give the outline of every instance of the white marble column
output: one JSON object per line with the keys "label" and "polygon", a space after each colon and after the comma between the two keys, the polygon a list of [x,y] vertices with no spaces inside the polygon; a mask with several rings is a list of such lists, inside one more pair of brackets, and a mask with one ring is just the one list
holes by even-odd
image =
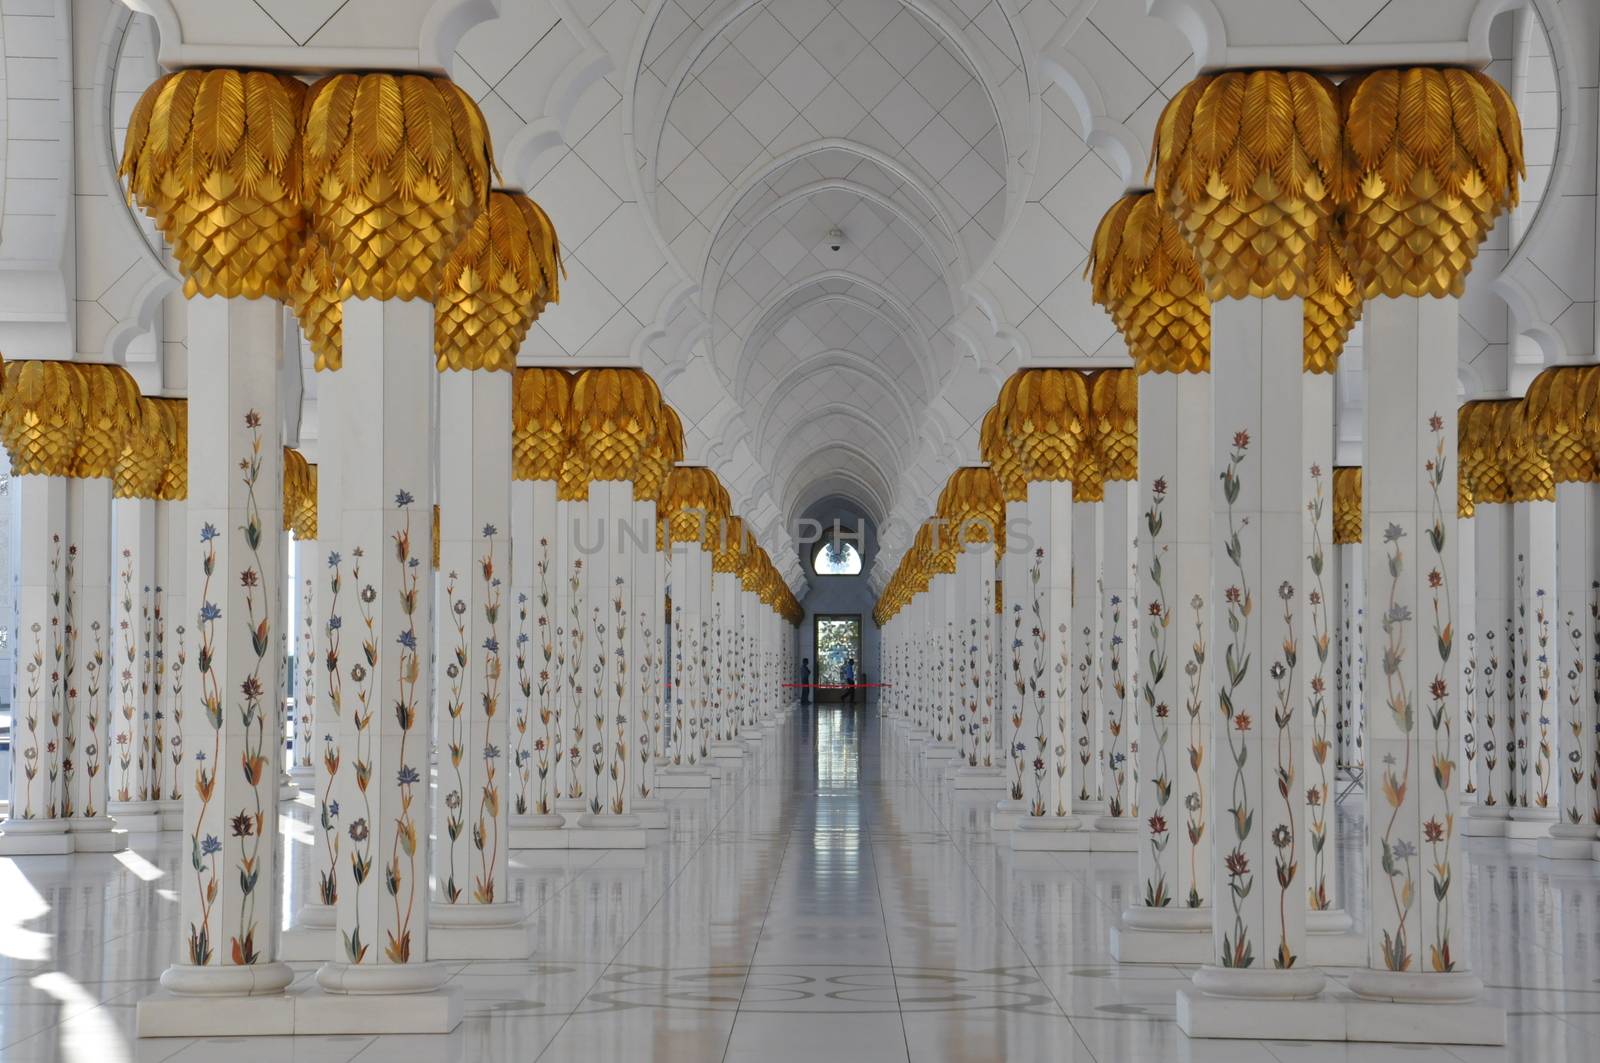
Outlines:
{"label": "white marble column", "polygon": [[348,716],[371,687],[374,658],[380,651],[365,620],[373,603],[363,601],[363,592],[382,557],[345,549],[341,467],[350,433],[339,429],[337,401],[341,382],[336,373],[323,373],[319,380],[323,393],[324,428],[318,441],[317,540],[305,543],[298,558],[301,586],[310,583],[310,630],[317,696],[307,740],[315,761],[309,785],[317,811],[312,824],[312,863],[315,869],[315,888],[294,914],[292,926],[282,935],[281,950],[285,960],[320,961],[344,955],[336,928],[339,893],[348,873],[347,856],[356,842],[349,832],[355,804],[340,801],[356,760],[343,744]]}
{"label": "white marble column", "polygon": [[592,580],[589,561],[578,539],[587,534],[592,548],[593,534],[589,503],[590,485],[585,477],[558,485],[556,535],[553,540],[558,578],[557,603],[557,650],[561,680],[559,719],[560,746],[554,770],[557,778],[555,813],[563,816],[567,826],[574,826],[587,809],[589,691],[592,685],[588,671],[589,596]]}
{"label": "white marble column", "polygon": [[1339,545],[1342,586],[1341,621],[1344,677],[1343,694],[1344,713],[1340,764],[1359,770],[1364,763],[1365,691],[1366,670],[1365,665],[1365,556],[1363,543],[1357,542]]}
{"label": "white marble column", "polygon": [[[337,952],[317,971],[317,983],[332,996],[359,994],[363,999],[404,994],[412,1019],[450,1028],[451,994],[437,993],[453,969],[429,960],[429,873],[432,848],[428,783],[433,688],[428,633],[435,585],[431,574],[434,430],[432,349],[433,309],[430,303],[352,299],[344,301],[344,367],[320,380],[321,435],[339,437],[332,456],[319,462],[322,497],[338,499],[337,540],[319,528],[325,547],[353,565],[343,614],[343,709],[334,735],[342,763],[333,790],[345,836],[336,907]],[[319,507],[319,524],[330,515]]]}
{"label": "white marble column", "polygon": [[705,603],[710,594],[711,560],[699,535],[686,540],[675,534],[671,543],[669,591],[672,605],[671,645],[673,654],[671,700],[673,713],[670,764],[658,780],[660,786],[674,788],[699,788],[710,785],[703,756],[706,748],[701,723],[706,702],[704,667],[709,660],[705,640],[710,636]]}
{"label": "white marble column", "polygon": [[[714,644],[711,696],[712,724],[711,756],[721,759],[738,759],[744,755],[738,740],[741,661],[739,651],[739,578],[733,569],[741,551],[730,542],[714,551],[711,581],[711,621]],[[731,534],[725,519],[720,534],[725,537]]]}
{"label": "white marble column", "polygon": [[1212,831],[1213,956],[1195,975],[1193,991],[1179,992],[1178,1024],[1190,1036],[1212,1036],[1221,1012],[1248,1000],[1264,1025],[1284,1018],[1273,1005],[1315,997],[1324,986],[1324,973],[1307,963],[1305,863],[1306,768],[1301,676],[1312,636],[1304,628],[1302,572],[1303,486],[1305,480],[1302,369],[1302,301],[1291,299],[1221,299],[1212,304],[1213,485],[1211,493],[1213,685],[1218,710],[1211,787],[1219,809]]}
{"label": "white marble column", "polygon": [[319,669],[318,585],[325,559],[317,539],[311,538],[301,539],[298,532],[294,535],[296,610],[295,652],[296,670],[295,683],[294,764],[290,774],[298,789],[316,792],[316,764],[320,751],[320,743],[316,728]]}
{"label": "white marble column", "polygon": [[0,828],[0,856],[71,853],[74,845],[61,805],[62,770],[60,744],[67,700],[61,673],[66,651],[64,620],[66,592],[65,573],[69,480],[61,475],[15,475],[10,488],[16,494],[19,519],[14,535],[17,544],[18,580],[16,595],[15,680],[12,703],[10,806],[7,818]]}
{"label": "white marble column", "polygon": [[1102,516],[1101,485],[1090,487],[1096,501],[1079,500],[1080,488],[1075,483],[1072,515],[1072,604],[1068,639],[1071,669],[1071,741],[1069,747],[1075,769],[1074,810],[1093,821],[1108,813],[1103,791],[1105,720],[1101,697],[1101,678],[1099,674]]}
{"label": "white marble column", "polygon": [[1081,828],[1074,804],[1077,788],[1072,777],[1076,757],[1071,742],[1072,693],[1076,682],[1070,633],[1072,621],[1073,485],[1067,480],[1035,480],[1028,484],[1028,520],[1025,534],[1032,544],[1032,558],[1016,601],[1023,608],[1024,650],[1022,664],[1025,687],[1024,714],[1029,776],[1024,785],[1027,815],[1019,819],[1011,840],[1014,849],[1054,848],[1070,844],[1055,836]]}
{"label": "white marble column", "polygon": [[164,497],[171,492],[165,486],[156,510],[158,617],[156,635],[165,671],[157,670],[163,680],[156,722],[163,729],[168,758],[165,793],[158,800],[162,831],[182,831],[184,799],[192,778],[184,737],[187,714],[196,711],[191,699],[198,682],[194,645],[197,611],[188,592],[190,580],[188,561],[187,512],[186,487],[181,498]]}
{"label": "white marble column", "polygon": [[991,827],[997,830],[1010,830],[1027,808],[1027,783],[1030,773],[1028,678],[1024,663],[1031,645],[1031,620],[1025,590],[1029,583],[1032,539],[1028,521],[1027,497],[1006,502],[1007,541],[1000,563],[1002,610],[997,623],[997,663],[1000,696],[997,728],[1003,753],[1006,792],[991,814]]}
{"label": "white marble column", "polygon": [[1139,493],[1137,481],[1109,479],[1104,485],[1104,499],[1101,505],[1101,568],[1099,596],[1097,681],[1102,718],[1102,793],[1107,811],[1094,822],[1098,830],[1124,833],[1136,831],[1140,796],[1136,789],[1134,748],[1142,734],[1131,680],[1138,667],[1139,618],[1135,612],[1138,584],[1135,541],[1137,537]]}
{"label": "white marble column", "polygon": [[1137,705],[1140,716],[1140,814],[1142,818],[1136,892],[1111,935],[1112,956],[1123,962],[1204,963],[1212,957],[1212,832],[1220,827],[1220,814],[1213,795],[1211,765],[1215,755],[1211,592],[1210,500],[1212,488],[1210,379],[1204,374],[1146,373],[1139,380],[1140,511],[1138,530],[1140,625]]}
{"label": "white marble column", "polygon": [[1555,750],[1559,725],[1555,673],[1558,634],[1556,592],[1556,503],[1553,498],[1521,501],[1513,503],[1513,540],[1515,555],[1517,649],[1516,764],[1517,799],[1510,811],[1513,822],[1540,825],[1535,828],[1540,835],[1557,817],[1559,781],[1556,776]]}
{"label": "white marble column", "polygon": [[161,830],[160,798],[163,792],[155,780],[154,719],[156,709],[154,683],[155,609],[159,551],[156,510],[159,503],[147,499],[127,498],[113,501],[113,586],[110,615],[113,637],[111,641],[110,694],[109,796],[111,812],[118,825],[136,834]]}
{"label": "white marble column", "polygon": [[1507,746],[1511,735],[1509,721],[1516,711],[1514,660],[1512,521],[1512,505],[1477,501],[1473,518],[1476,626],[1476,656],[1479,667],[1475,709],[1476,743],[1477,799],[1470,807],[1466,833],[1504,835],[1514,797],[1515,753]]}
{"label": "white marble column", "polygon": [[[69,560],[72,574],[68,582],[68,654],[66,720],[71,722],[63,742],[63,812],[69,815],[75,851],[114,852],[127,848],[127,835],[108,817],[109,704],[108,691],[116,671],[111,649],[112,621],[113,481],[107,477],[79,477],[70,482],[68,498],[68,524],[77,558]],[[152,744],[148,759],[151,789],[158,789],[164,776],[166,749],[156,745],[153,704],[148,698],[155,681],[154,631],[154,587],[147,592],[150,636],[141,664]]]}
{"label": "white marble column", "polygon": [[183,866],[179,877],[181,958],[161,976],[168,995],[140,1001],[140,1031],[200,1006],[209,1011],[208,1021],[236,1022],[251,1032],[290,1032],[294,1005],[282,993],[293,974],[277,957],[280,894],[276,881],[280,835],[277,783],[282,754],[275,721],[284,617],[276,610],[285,570],[280,553],[282,450],[277,437],[283,309],[272,301],[198,297],[187,301],[189,357],[207,371],[191,375],[188,416],[187,566],[189,597],[194,613],[192,706],[181,723],[185,763]]}
{"label": "white marble column", "polygon": [[1369,964],[1351,975],[1348,987],[1371,1006],[1349,1009],[1350,1028],[1402,1027],[1452,1043],[1504,1043],[1505,1012],[1482,999],[1482,983],[1469,969],[1469,947],[1463,936],[1466,897],[1460,831],[1463,807],[1459,783],[1458,647],[1455,638],[1457,488],[1456,405],[1458,307],[1454,299],[1375,298],[1366,302],[1364,522],[1371,622],[1368,626],[1369,696],[1367,807]]}
{"label": "white marble column", "polygon": [[957,625],[957,649],[964,662],[962,687],[958,694],[961,763],[951,780],[955,788],[989,790],[1005,786],[1005,775],[995,761],[995,686],[994,682],[996,618],[994,612],[995,550],[993,541],[966,541],[958,558],[954,579],[958,604]]}
{"label": "white marble column", "polygon": [[668,825],[665,809],[655,788],[663,751],[663,690],[662,667],[664,608],[664,587],[663,554],[657,550],[656,502],[634,497],[630,518],[631,536],[637,537],[629,549],[632,560],[631,586],[633,593],[628,655],[634,663],[634,749],[630,771],[632,776],[631,811],[646,828],[665,829]]}
{"label": "white marble column", "polygon": [[1596,653],[1600,648],[1600,490],[1594,482],[1570,481],[1556,484],[1556,597],[1557,635],[1554,660],[1561,725],[1558,744],[1561,793],[1558,819],[1539,843],[1540,855],[1560,859],[1593,859],[1596,855],[1596,827],[1600,822],[1600,763],[1597,757],[1600,699],[1600,682],[1597,678]]}
{"label": "white marble column", "polygon": [[526,538],[514,538],[517,582],[526,582],[528,599],[527,685],[529,692],[526,739],[521,739],[522,773],[526,804],[513,819],[514,847],[523,847],[523,833],[560,829],[566,818],[555,809],[563,787],[564,748],[563,714],[566,700],[566,620],[561,606],[565,577],[560,563],[561,509],[555,480],[536,480],[528,483],[528,502],[518,506],[513,518],[514,528],[526,508],[528,527]]}
{"label": "white marble column", "polygon": [[511,508],[512,379],[510,371],[446,371],[439,376],[439,438],[440,566],[446,590],[435,611],[437,640],[439,753],[434,860],[435,890],[430,912],[430,956],[440,959],[502,959],[527,957],[533,950],[532,929],[522,902],[510,896],[510,798],[516,785],[511,721],[512,673]]}
{"label": "white marble column", "polygon": [[1302,374],[1301,529],[1302,559],[1299,586],[1301,644],[1298,697],[1302,710],[1303,739],[1300,759],[1305,800],[1302,834],[1304,880],[1308,906],[1306,924],[1310,939],[1310,964],[1351,966],[1365,962],[1361,938],[1346,935],[1354,923],[1339,897],[1337,866],[1337,784],[1334,613],[1330,605],[1336,593],[1332,560],[1335,374],[1306,372]]}

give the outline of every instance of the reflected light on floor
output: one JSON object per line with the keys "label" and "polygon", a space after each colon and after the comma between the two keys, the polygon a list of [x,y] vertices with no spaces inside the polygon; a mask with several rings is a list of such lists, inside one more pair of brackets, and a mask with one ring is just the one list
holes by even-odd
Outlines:
{"label": "reflected light on floor", "polygon": [[164,876],[165,872],[155,865],[131,849],[115,854],[115,859],[140,879],[146,882],[154,881]]}
{"label": "reflected light on floor", "polygon": [[51,908],[27,879],[14,861],[0,858],[0,955],[26,961],[40,961],[50,959],[52,935],[27,929],[22,924],[47,914]]}
{"label": "reflected light on floor", "polygon": [[31,985],[60,1003],[66,1016],[56,1031],[60,1058],[65,1063],[127,1063],[131,1058],[127,1042],[104,1008],[72,978],[61,972],[49,972],[31,978]]}

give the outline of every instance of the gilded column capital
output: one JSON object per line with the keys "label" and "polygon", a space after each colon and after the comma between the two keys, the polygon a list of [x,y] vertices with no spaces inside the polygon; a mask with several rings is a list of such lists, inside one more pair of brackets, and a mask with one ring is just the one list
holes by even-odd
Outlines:
{"label": "gilded column capital", "polygon": [[1004,431],[1005,418],[1014,400],[1016,376],[1011,376],[1003,386],[996,404],[985,414],[980,427],[980,454],[983,460],[989,463],[997,478],[1005,502],[1020,502],[1026,500],[1027,486],[1027,474]]}
{"label": "gilded column capital", "polygon": [[106,364],[65,363],[79,376],[83,384],[83,428],[69,475],[82,478],[112,478],[130,433],[139,417],[139,389],[131,375],[121,366]]}
{"label": "gilded column capital", "polygon": [[171,434],[168,441],[169,460],[163,474],[158,498],[163,501],[182,501],[188,498],[188,408],[186,399],[160,398],[153,400],[166,406],[171,417],[164,423],[171,425]]}
{"label": "gilded column capital", "polygon": [[1519,178],[1525,176],[1520,119],[1507,91],[1482,72],[1453,68],[1381,69],[1355,75],[1342,82],[1338,92],[1344,159],[1339,197],[1345,205],[1353,264],[1363,280],[1365,296],[1460,296],[1477,249],[1501,211],[1517,203]]}
{"label": "gilded column capital", "polygon": [[1098,467],[1102,481],[1130,481],[1138,479],[1138,394],[1137,371],[1132,369],[1109,369],[1096,372],[1090,382],[1091,421]]}
{"label": "gilded column capital", "polygon": [[1152,161],[1156,201],[1174,216],[1193,250],[1211,298],[1280,297],[1312,294],[1311,250],[1331,223],[1340,154],[1339,115],[1333,83],[1320,75],[1299,70],[1230,71],[1196,78],[1174,95],[1159,118]]}
{"label": "gilded column capital", "polygon": [[660,393],[646,373],[636,369],[592,368],[577,373],[572,392],[571,417],[575,447],[583,453],[588,481],[611,481],[632,480],[636,467],[657,430],[660,406]]}
{"label": "gilded column capital", "polygon": [[704,542],[710,533],[709,524],[713,516],[726,509],[726,495],[711,470],[700,466],[677,466],[668,473],[658,505],[658,511],[667,531],[670,543]]}
{"label": "gilded column capital", "polygon": [[1138,372],[1207,372],[1210,364],[1210,300],[1194,253],[1183,236],[1175,219],[1161,208],[1154,193],[1128,193],[1112,205],[1097,227],[1084,272],[1092,281],[1091,295],[1094,302],[1108,312],[1125,341]]}
{"label": "gilded column capital", "polygon": [[657,435],[636,470],[634,481],[634,498],[639,501],[657,501],[673,467],[684,458],[684,440],[681,420],[674,409],[662,401]]}
{"label": "gilded column capital", "polygon": [[300,184],[310,227],[322,245],[336,275],[348,282],[350,296],[377,299],[435,299],[447,260],[487,203],[494,162],[487,124],[472,97],[448,79],[411,74],[337,73],[320,79],[307,90],[300,118],[303,158]]}
{"label": "gilded column capital", "polygon": [[84,378],[66,362],[47,360],[13,360],[4,364],[3,400],[0,404],[0,438],[9,453],[13,475],[71,476],[81,438],[85,431],[86,396]]}
{"label": "gilded column capital", "polygon": [[512,433],[513,479],[559,481],[571,446],[570,420],[571,376],[558,368],[529,367],[516,369],[513,376]]}
{"label": "gilded column capital", "polygon": [[435,350],[438,370],[482,369],[511,371],[515,366],[517,353],[531,325],[548,304],[559,301],[559,281],[564,272],[556,232],[548,216],[527,195],[492,190],[486,208],[480,212],[444,266],[435,300]]}
{"label": "gilded column capital", "polygon": [[1083,373],[1066,369],[1030,369],[1019,371],[1014,403],[1005,421],[1005,433],[1013,450],[1025,465],[1029,481],[1072,481],[1078,471],[1078,466],[1092,448],[1090,437],[1090,409],[1087,383]]}
{"label": "gilded column capital", "polygon": [[175,431],[171,401],[141,397],[138,402],[138,412],[116,464],[113,497],[152,499],[159,497],[163,481],[172,456],[172,441]]}
{"label": "gilded column capital", "polygon": [[1333,499],[1332,518],[1333,540],[1335,545],[1362,543],[1363,533],[1362,500],[1362,466],[1341,466],[1333,468]]}
{"label": "gilded column capital", "polygon": [[189,69],[167,74],[146,89],[131,114],[118,175],[128,178],[128,194],[152,219],[166,238],[185,280],[185,295],[286,299],[303,228],[300,118],[306,90],[302,82],[285,74],[227,69]]}
{"label": "gilded column capital", "polygon": [[1595,378],[1600,375],[1600,366],[1554,366],[1544,370],[1531,382],[1523,402],[1523,423],[1550,462],[1555,482],[1594,482],[1596,478],[1596,454],[1593,448],[1596,432],[1593,422],[1600,412],[1591,405],[1595,398]]}

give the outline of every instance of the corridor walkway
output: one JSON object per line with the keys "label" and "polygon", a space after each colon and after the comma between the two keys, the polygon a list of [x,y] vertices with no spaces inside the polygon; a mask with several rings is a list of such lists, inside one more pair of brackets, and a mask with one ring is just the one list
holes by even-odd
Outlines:
{"label": "corridor walkway", "polygon": [[[457,1059],[505,1061],[786,1061],[972,1060],[1131,1063],[1147,1060],[1289,1061],[1588,1060],[1600,1028],[1600,878],[1589,863],[1558,870],[1524,852],[1476,851],[1469,866],[1479,967],[1511,1014],[1513,1057],[1496,1050],[1185,1041],[1173,1024],[1174,994],[1187,975],[1177,967],[1117,968],[1109,963],[1105,938],[1132,875],[1132,856],[1015,855],[987,829],[985,804],[952,800],[898,738],[882,736],[872,710],[804,709],[791,714],[782,741],[730,770],[712,794],[672,796],[670,836],[641,853],[517,854],[514,885],[540,920],[540,951],[530,962],[464,964],[454,978],[467,992],[468,1021],[448,1038],[366,1037],[143,1042],[132,1039],[134,1002],[153,988],[178,939],[175,882],[181,863],[176,838],[120,855],[0,860],[0,1056],[7,1063],[153,1061],[315,1063],[435,1063]],[[293,805],[286,912],[296,911],[309,874],[309,805]]]}

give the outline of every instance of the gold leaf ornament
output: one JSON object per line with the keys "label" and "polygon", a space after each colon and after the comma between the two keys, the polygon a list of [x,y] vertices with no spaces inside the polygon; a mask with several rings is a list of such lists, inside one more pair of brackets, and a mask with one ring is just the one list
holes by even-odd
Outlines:
{"label": "gold leaf ornament", "polygon": [[1311,272],[1312,289],[1303,300],[1303,371],[1309,373],[1334,373],[1350,332],[1361,316],[1363,303],[1361,282],[1350,265],[1343,234],[1337,224],[1326,227],[1314,247]]}
{"label": "gold leaf ornament", "polygon": [[185,281],[185,295],[284,299],[303,227],[299,119],[306,89],[299,80],[284,74],[226,69],[176,71],[157,80],[142,95],[130,117],[118,176],[127,177],[129,201],[147,212],[168,241]]}
{"label": "gold leaf ornament", "polygon": [[615,481],[632,480],[635,470],[657,430],[660,405],[660,391],[643,371],[635,369],[594,368],[581,371],[574,381],[571,407],[575,444],[585,457],[588,480],[593,481]]}
{"label": "gold leaf ornament", "polygon": [[1512,502],[1554,501],[1555,476],[1550,459],[1541,446],[1536,432],[1527,415],[1526,400],[1508,400],[1497,408],[1496,426],[1500,444],[1499,452],[1502,458]]}
{"label": "gold leaf ornament", "polygon": [[526,194],[492,191],[487,208],[479,214],[444,267],[436,300],[435,347],[438,370],[511,370],[526,333],[548,303],[558,301],[562,267],[556,231],[547,216]]}
{"label": "gold leaf ornament", "polygon": [[488,203],[493,162],[489,135],[482,115],[472,98],[448,79],[409,74],[339,73],[322,78],[308,89],[301,117],[303,151],[302,190],[311,228],[322,245],[335,274],[348,282],[350,296],[377,299],[435,299],[447,260]]}
{"label": "gold leaf ornament", "polygon": [[157,499],[171,458],[172,440],[175,431],[172,409],[169,402],[154,398],[141,397],[138,401],[138,412],[116,463],[114,479],[114,498]]}
{"label": "gold leaf ornament", "polygon": [[657,501],[672,467],[684,457],[684,439],[681,419],[669,404],[661,401],[658,433],[635,471],[634,498],[640,501]]}
{"label": "gold leaf ornament", "polygon": [[571,375],[558,368],[528,367],[515,370],[513,380],[513,478],[519,480],[542,480],[559,481],[571,446],[570,415]]}
{"label": "gold leaf ornament", "polygon": [[1013,450],[1023,463],[1030,481],[1072,481],[1089,447],[1090,411],[1086,377],[1077,371],[1064,369],[1028,369],[1019,372],[1015,401],[1005,420],[1005,432]]}
{"label": "gold leaf ornament", "polygon": [[1320,75],[1299,71],[1228,71],[1196,78],[1174,95],[1158,120],[1152,162],[1156,202],[1174,216],[1194,252],[1211,299],[1305,295],[1312,291],[1308,270],[1313,247],[1332,217],[1340,154],[1338,111],[1333,84]]}
{"label": "gold leaf ornament", "polygon": [[1542,371],[1531,383],[1523,402],[1524,422],[1541,450],[1549,459],[1555,482],[1595,482],[1596,464],[1594,420],[1600,413],[1592,406],[1595,396],[1594,379],[1598,371],[1596,366],[1553,366]]}
{"label": "gold leaf ornament", "polygon": [[1173,217],[1163,210],[1152,192],[1125,194],[1104,214],[1096,230],[1085,272],[1092,280],[1091,297],[1096,304],[1106,309],[1123,338],[1139,372],[1209,372],[1211,303],[1196,259]]}
{"label": "gold leaf ornament", "polygon": [[1362,468],[1358,466],[1334,467],[1332,479],[1333,489],[1332,528],[1333,541],[1335,545],[1362,543],[1363,528],[1362,507]]}
{"label": "gold leaf ornament", "polygon": [[287,300],[312,351],[315,371],[336,371],[342,367],[342,306],[348,286],[336,276],[320,242],[308,233],[299,251],[288,288]]}
{"label": "gold leaf ornament", "polygon": [[153,400],[166,405],[169,415],[163,422],[170,425],[172,433],[168,441],[169,460],[163,476],[158,497],[163,501],[182,501],[187,499],[188,475],[188,425],[187,400],[179,398],[160,398]]}
{"label": "gold leaf ornament", "polygon": [[1130,369],[1110,369],[1097,372],[1090,382],[1091,420],[1099,472],[1103,481],[1130,481],[1138,479],[1138,394],[1137,371]]}
{"label": "gold leaf ornament", "polygon": [[82,381],[84,398],[83,425],[70,475],[82,478],[112,478],[139,413],[140,392],[130,373],[120,366],[107,364],[68,363]]}
{"label": "gold leaf ornament", "polygon": [[1353,76],[1340,85],[1339,101],[1343,122],[1343,201],[1348,204],[1348,232],[1365,297],[1461,295],[1476,251],[1502,211],[1518,203],[1519,180],[1526,176],[1520,120],[1508,92],[1484,73],[1462,69],[1419,67],[1377,70]]}
{"label": "gold leaf ornament", "polygon": [[710,532],[709,519],[727,511],[728,501],[726,492],[710,469],[699,466],[677,466],[669,472],[658,505],[658,511],[665,522],[672,543],[704,542]]}
{"label": "gold leaf ornament", "polygon": [[980,453],[983,460],[989,463],[997,478],[1005,502],[1020,502],[1026,500],[1028,481],[1026,471],[1005,432],[1005,421],[1015,402],[1017,375],[1013,374],[1002,386],[995,405],[987,412],[980,426]]}
{"label": "gold leaf ornament", "polygon": [[72,476],[79,444],[85,430],[86,393],[83,377],[68,362],[32,359],[7,361],[3,368],[3,399],[0,403],[0,441],[8,450],[13,475]]}

